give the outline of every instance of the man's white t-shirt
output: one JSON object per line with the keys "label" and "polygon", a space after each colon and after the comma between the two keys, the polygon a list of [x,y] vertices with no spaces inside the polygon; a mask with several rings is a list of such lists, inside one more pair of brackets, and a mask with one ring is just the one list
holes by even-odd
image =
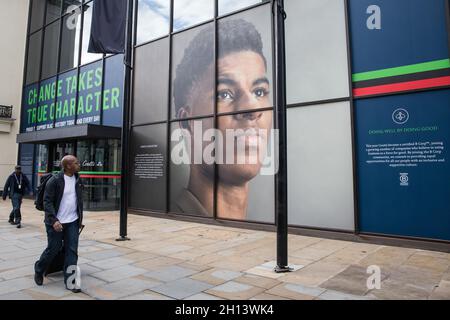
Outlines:
{"label": "man's white t-shirt", "polygon": [[59,220],[61,224],[72,223],[78,219],[77,208],[76,185],[76,178],[74,175],[71,177],[64,175],[65,184],[63,196],[60,205],[57,215],[57,219]]}

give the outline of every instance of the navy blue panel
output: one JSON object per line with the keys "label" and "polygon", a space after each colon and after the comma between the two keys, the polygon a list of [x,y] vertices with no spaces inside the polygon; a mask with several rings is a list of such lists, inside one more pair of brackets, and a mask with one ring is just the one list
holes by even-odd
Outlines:
{"label": "navy blue panel", "polygon": [[20,128],[21,133],[34,131],[36,122],[36,115],[38,99],[38,84],[32,84],[24,87],[23,92],[22,102],[21,121],[21,130]]}
{"label": "navy blue panel", "polygon": [[[364,72],[449,58],[448,37],[447,38],[445,0],[349,0],[353,69],[354,73]],[[371,14],[367,14],[367,8],[372,5],[378,5],[381,10],[381,30],[368,30],[367,21]]]}
{"label": "navy blue panel", "polygon": [[79,81],[79,94],[77,106],[77,124],[100,124],[101,104],[103,69],[103,61],[99,61],[80,68]]}
{"label": "navy blue panel", "polygon": [[105,95],[108,99],[107,103],[104,107],[103,116],[103,125],[110,126],[122,127],[123,106],[124,98],[124,71],[123,55],[121,54],[107,58],[105,64]]}
{"label": "navy blue panel", "polygon": [[36,129],[37,131],[49,129],[53,128],[53,122],[55,111],[56,80],[56,76],[51,78],[40,82],[39,96],[37,112],[36,117]]}
{"label": "navy blue panel", "polygon": [[364,232],[437,239],[450,240],[450,90],[440,90],[427,92],[360,100],[356,101],[356,122],[359,190],[360,228]]}
{"label": "navy blue panel", "polygon": [[77,86],[77,70],[76,69],[64,73],[59,76],[57,87],[57,101],[55,109],[55,127],[61,127],[70,126],[75,124],[76,108],[76,98],[78,89]]}

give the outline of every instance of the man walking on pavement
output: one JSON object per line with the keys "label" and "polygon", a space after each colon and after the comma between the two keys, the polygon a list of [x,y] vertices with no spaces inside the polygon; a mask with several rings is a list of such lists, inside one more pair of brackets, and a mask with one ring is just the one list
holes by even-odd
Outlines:
{"label": "man walking on pavement", "polygon": [[17,225],[17,228],[21,228],[21,206],[23,197],[27,191],[31,192],[31,187],[28,179],[22,172],[21,168],[18,164],[15,168],[15,172],[10,175],[7,180],[4,187],[3,192],[3,200],[5,201],[8,194],[11,200],[13,209],[10,214],[8,222],[13,225]]}
{"label": "man walking on pavement", "polygon": [[40,258],[35,264],[35,274],[34,278],[37,285],[42,285],[44,275],[46,271],[63,246],[65,251],[64,260],[64,282],[67,289],[75,293],[81,292],[81,289],[74,286],[73,272],[77,272],[79,230],[82,228],[83,211],[82,186],[78,173],[80,169],[80,164],[76,156],[68,155],[61,160],[61,165],[63,169],[60,173],[50,178],[45,187],[44,200],[45,221],[48,243],[47,247],[42,254]]}

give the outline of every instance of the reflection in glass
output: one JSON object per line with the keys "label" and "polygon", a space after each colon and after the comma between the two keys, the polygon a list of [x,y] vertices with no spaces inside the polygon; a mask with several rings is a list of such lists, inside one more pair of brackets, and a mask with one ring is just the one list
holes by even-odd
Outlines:
{"label": "reflection in glass", "polygon": [[139,44],[165,35],[169,33],[170,13],[170,0],[139,0],[138,3],[137,32],[137,44]]}
{"label": "reflection in glass", "polygon": [[78,66],[80,44],[81,20],[81,10],[75,10],[72,14],[66,15],[63,19],[62,32],[60,60],[60,71],[64,71]]}
{"label": "reflection in glass", "polygon": [[62,11],[64,15],[65,14],[71,12],[77,8],[77,7],[81,6],[82,0],[64,0],[63,3],[63,7]]}
{"label": "reflection in glass", "polygon": [[340,102],[327,104],[293,108],[288,109],[287,123],[288,167],[288,196],[289,224],[303,226],[348,230],[354,230],[353,174],[352,161],[352,138],[350,102]]}
{"label": "reflection in glass", "polygon": [[286,10],[289,17],[286,21],[287,100],[288,104],[302,103],[307,102],[349,97],[347,47],[345,17],[345,5],[343,0],[285,0]]}
{"label": "reflection in glass", "polygon": [[214,1],[210,0],[174,0],[174,21],[173,30],[176,31],[199,23],[214,18]]}
{"label": "reflection in glass", "polygon": [[89,53],[88,50],[90,38],[93,7],[93,2],[91,2],[83,6],[84,15],[83,30],[82,48],[81,55],[81,63],[82,65],[102,58],[102,54]]}
{"label": "reflection in glass", "polygon": [[169,69],[169,58],[168,54],[169,46],[169,38],[165,38],[137,48],[135,56],[135,74],[133,108],[133,123],[138,124],[154,122],[167,119],[167,113]]}
{"label": "reflection in glass", "polygon": [[[40,145],[37,145],[37,161],[38,175],[41,175],[47,173],[48,167],[48,149],[47,145],[42,144],[38,144]],[[39,183],[39,178],[38,180],[38,185]]]}
{"label": "reflection in glass", "polygon": [[58,21],[51,24],[46,27],[45,30],[44,48],[42,62],[42,73],[41,78],[45,79],[56,74],[57,73],[58,53],[59,42],[60,22]]}
{"label": "reflection in glass", "polygon": [[53,172],[58,172],[62,170],[61,161],[65,156],[70,155],[74,155],[74,147],[75,149],[74,143],[58,143],[54,145],[53,152]]}
{"label": "reflection in glass", "polygon": [[41,52],[41,47],[42,31],[40,31],[30,36],[28,46],[27,67],[26,84],[29,84],[38,81],[39,77]]}
{"label": "reflection in glass", "polygon": [[266,2],[270,1],[268,0],[219,0],[219,15],[223,15],[243,8],[259,3]]}
{"label": "reflection in glass", "polygon": [[49,23],[59,18],[61,14],[61,8],[62,0],[47,0],[46,17],[46,23]]}
{"label": "reflection in glass", "polygon": [[173,48],[172,91],[173,95],[172,106],[172,118],[184,118],[201,115],[208,115],[213,113],[214,107],[214,75],[215,71],[214,62],[214,28],[212,24],[207,25],[177,34],[173,37]]}
{"label": "reflection in glass", "polygon": [[102,139],[100,140],[86,140],[77,142],[77,156],[80,162],[81,168],[80,173],[84,183],[83,193],[83,197],[85,209],[92,210],[118,210],[120,203],[120,182],[121,168],[120,145],[120,141],[111,139]]}
{"label": "reflection in glass", "polygon": [[30,30],[30,34],[43,26],[45,9],[45,1],[43,0],[33,0],[32,3],[31,13]]}

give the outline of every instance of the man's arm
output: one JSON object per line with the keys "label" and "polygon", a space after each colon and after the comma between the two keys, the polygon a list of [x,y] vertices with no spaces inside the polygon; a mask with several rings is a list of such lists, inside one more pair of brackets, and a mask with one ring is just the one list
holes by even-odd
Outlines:
{"label": "man's arm", "polygon": [[52,177],[47,183],[44,193],[44,200],[45,222],[50,225],[53,226],[58,220],[56,217],[57,213],[54,205],[56,198],[56,178]]}
{"label": "man's arm", "polygon": [[10,181],[11,177],[9,175],[8,179],[7,179],[3,189],[3,193],[2,196],[3,200],[6,200],[7,195],[9,191],[10,185]]}

